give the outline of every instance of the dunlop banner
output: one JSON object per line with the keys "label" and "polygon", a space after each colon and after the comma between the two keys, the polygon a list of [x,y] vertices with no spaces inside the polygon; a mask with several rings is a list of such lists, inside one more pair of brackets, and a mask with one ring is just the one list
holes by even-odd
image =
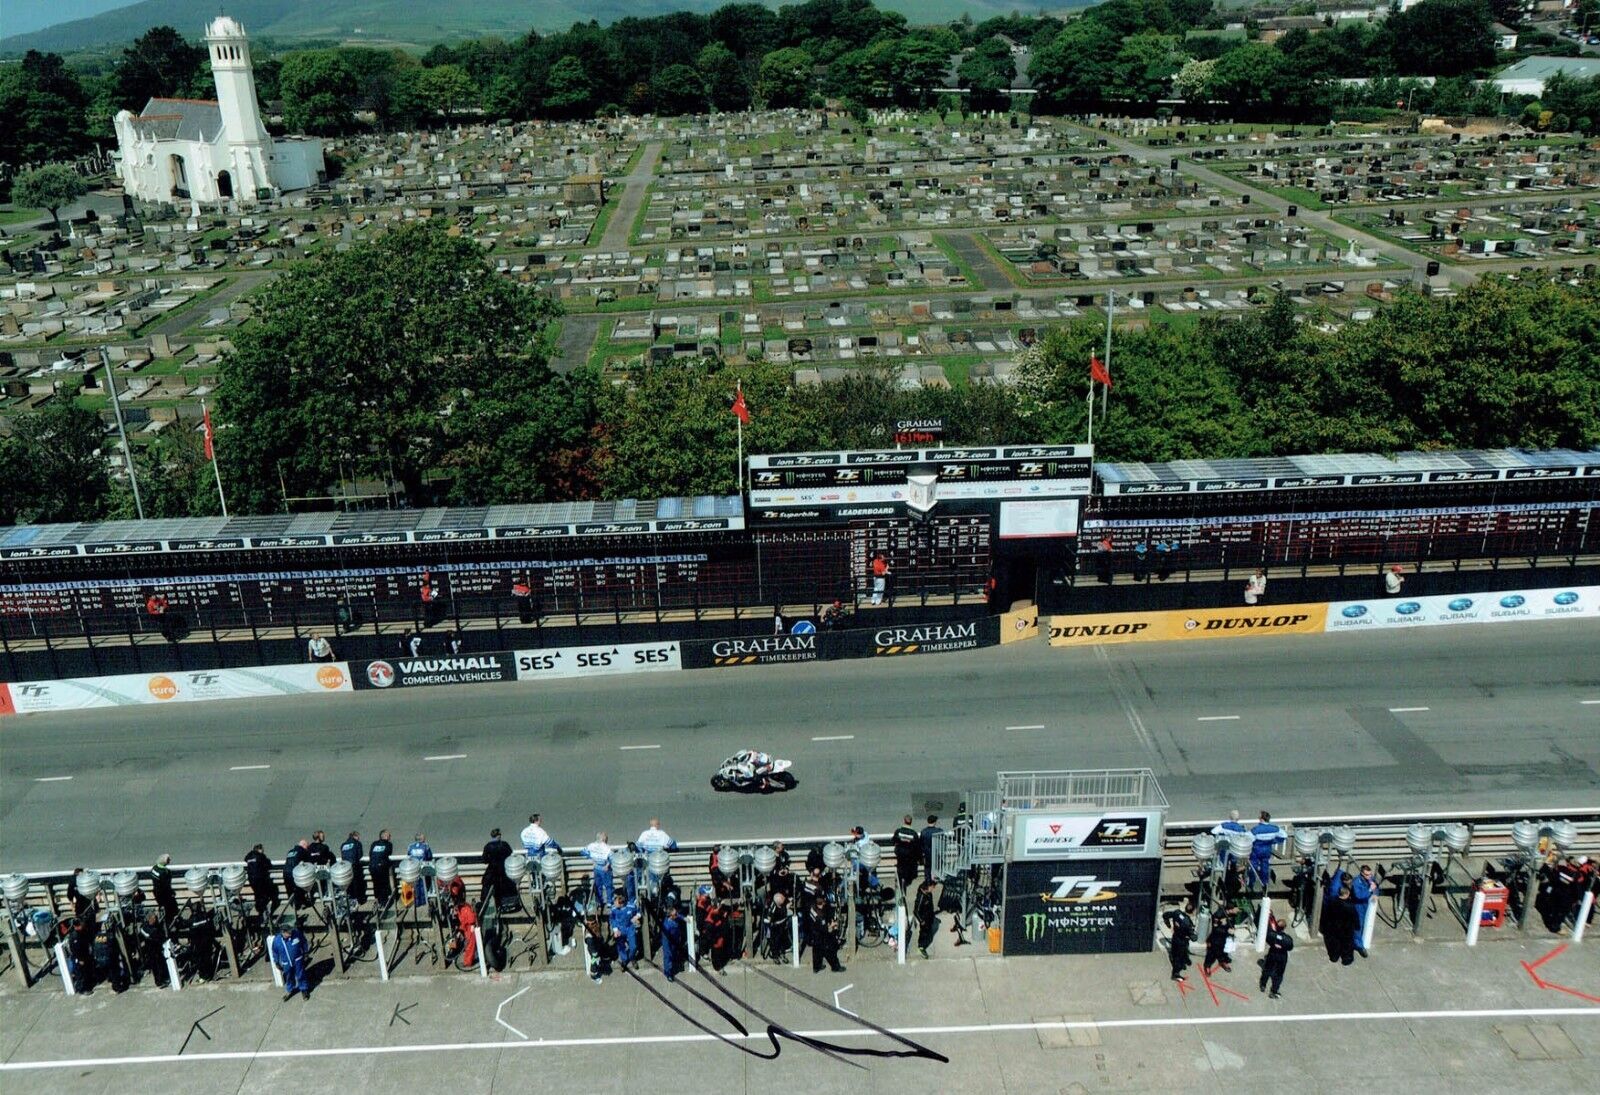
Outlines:
{"label": "dunlop banner", "polygon": [[1312,634],[1324,632],[1328,606],[1322,603],[1305,604],[1241,606],[1236,608],[1179,610],[1052,617],[1050,621],[1050,643],[1054,646],[1093,645],[1107,643],[1201,639],[1255,635]]}
{"label": "dunlop banner", "polygon": [[1006,644],[1036,639],[1039,633],[1039,618],[1037,605],[1031,605],[1000,614],[1000,644]]}

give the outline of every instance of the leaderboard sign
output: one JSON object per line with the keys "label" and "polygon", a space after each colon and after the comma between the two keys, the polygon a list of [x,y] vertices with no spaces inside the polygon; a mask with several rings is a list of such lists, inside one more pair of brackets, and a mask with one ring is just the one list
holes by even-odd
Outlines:
{"label": "leaderboard sign", "polygon": [[1085,445],[1036,446],[957,447],[764,455],[750,456],[747,469],[748,521],[753,525],[846,520],[904,516],[907,511],[912,475],[934,475],[937,502],[987,502],[1080,498],[1090,493],[1093,449]]}

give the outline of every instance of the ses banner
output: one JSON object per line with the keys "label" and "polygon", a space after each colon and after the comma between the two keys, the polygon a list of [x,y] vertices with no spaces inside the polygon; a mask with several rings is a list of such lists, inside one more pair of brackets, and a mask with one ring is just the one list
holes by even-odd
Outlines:
{"label": "ses banner", "polygon": [[1126,642],[1216,638],[1249,635],[1311,634],[1324,632],[1328,605],[1319,603],[1242,607],[1222,609],[1166,610],[1144,612],[1052,617],[1050,640],[1051,646],[1068,646]]}
{"label": "ses banner", "polygon": [[645,672],[675,671],[682,668],[680,648],[676,641],[655,643],[619,644],[539,650],[524,650],[515,652],[516,680],[523,681]]}
{"label": "ses banner", "polygon": [[1336,602],[1328,606],[1326,629],[1329,633],[1365,630],[1472,623],[1485,623],[1600,616],[1600,586],[1405,597],[1353,602]]}
{"label": "ses banner", "polygon": [[1154,939],[1161,863],[1160,857],[1130,859],[1082,859],[1011,863],[1006,870],[1003,939],[1004,955],[1033,955],[1148,952]]}
{"label": "ses banner", "polygon": [[351,691],[353,684],[348,663],[270,666],[238,669],[175,671],[18,683],[7,685],[16,714],[143,704],[153,704]]}

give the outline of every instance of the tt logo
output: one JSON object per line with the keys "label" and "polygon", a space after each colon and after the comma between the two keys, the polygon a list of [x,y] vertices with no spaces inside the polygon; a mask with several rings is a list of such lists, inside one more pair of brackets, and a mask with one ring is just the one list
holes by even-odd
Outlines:
{"label": "tt logo", "polygon": [[1101,837],[1113,839],[1123,839],[1136,835],[1135,827],[1124,823],[1116,822],[1104,822],[1100,827]]}
{"label": "tt logo", "polygon": [[192,684],[203,687],[214,685],[218,679],[218,675],[213,673],[189,673],[189,680]]}
{"label": "tt logo", "polygon": [[23,684],[21,685],[14,685],[20,695],[32,697],[41,696],[47,694],[47,687],[43,685],[33,684]]}
{"label": "tt logo", "polygon": [[1024,914],[1022,918],[1023,922],[1025,939],[1030,942],[1037,941],[1043,937],[1046,921],[1046,913],[1040,912]]}
{"label": "tt logo", "polygon": [[1120,880],[1101,880],[1094,876],[1055,876],[1050,880],[1057,885],[1054,893],[1045,897],[1045,901],[1081,904],[1111,899],[1117,896],[1116,887],[1121,885]]}

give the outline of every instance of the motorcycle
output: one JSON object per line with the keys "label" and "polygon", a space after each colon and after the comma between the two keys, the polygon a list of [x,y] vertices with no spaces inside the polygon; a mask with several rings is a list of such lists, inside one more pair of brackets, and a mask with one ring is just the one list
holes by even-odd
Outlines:
{"label": "motorcycle", "polygon": [[764,762],[758,755],[747,752],[741,752],[725,760],[710,780],[712,788],[717,791],[767,792],[774,790],[790,790],[796,786],[796,776],[790,771],[792,761],[768,757]]}

